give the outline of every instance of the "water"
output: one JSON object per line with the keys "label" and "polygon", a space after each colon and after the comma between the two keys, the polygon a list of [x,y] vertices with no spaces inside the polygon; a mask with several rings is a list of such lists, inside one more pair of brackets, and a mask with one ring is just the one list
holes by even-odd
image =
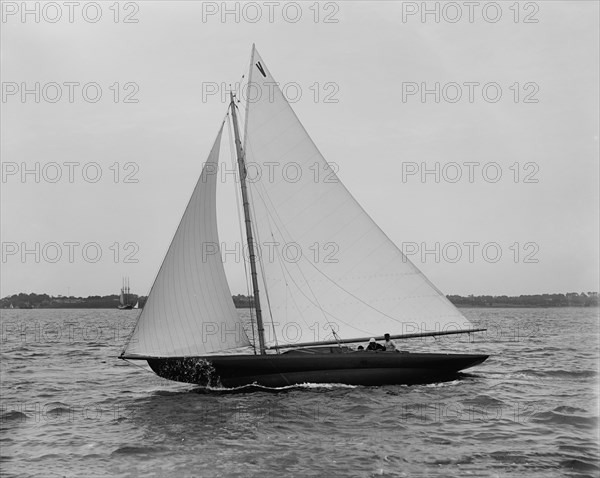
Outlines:
{"label": "water", "polygon": [[99,476],[240,477],[255,476],[524,477],[598,476],[598,385],[599,333],[597,309],[567,308],[563,309],[463,309],[464,314],[475,324],[489,329],[474,342],[456,336],[411,340],[400,344],[410,351],[450,351],[490,353],[490,359],[459,381],[423,386],[350,387],[309,385],[280,390],[245,393],[206,392],[194,386],[165,381],[145,369],[115,359],[139,311],[87,310],[2,310],[0,467],[2,476],[61,477]]}

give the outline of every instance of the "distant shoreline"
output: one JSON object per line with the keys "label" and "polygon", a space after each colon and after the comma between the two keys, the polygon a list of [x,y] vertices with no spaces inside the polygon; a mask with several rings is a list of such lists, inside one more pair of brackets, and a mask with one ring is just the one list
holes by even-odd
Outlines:
{"label": "distant shoreline", "polygon": [[462,309],[475,308],[596,308],[600,306],[598,304],[590,305],[523,305],[505,304],[481,305],[459,304],[454,304],[456,308]]}
{"label": "distant shoreline", "polygon": [[[546,294],[511,296],[470,296],[447,295],[449,301],[459,308],[544,308],[567,307],[599,307],[598,292],[577,293],[573,292],[564,294]],[[0,309],[66,309],[70,308],[89,309],[116,309],[119,303],[119,295],[79,297],[50,296],[46,294],[30,294],[20,293],[0,299]],[[252,298],[239,294],[232,297],[234,304],[237,308],[250,308],[253,302]],[[129,299],[132,304],[139,303],[140,308],[144,307],[147,297],[130,294]]]}

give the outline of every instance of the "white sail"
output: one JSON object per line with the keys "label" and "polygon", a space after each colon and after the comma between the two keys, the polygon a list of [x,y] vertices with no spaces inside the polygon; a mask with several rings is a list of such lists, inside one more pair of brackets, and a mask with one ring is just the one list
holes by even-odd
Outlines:
{"label": "white sail", "polygon": [[119,298],[119,301],[120,305],[125,305],[124,297],[124,293],[122,288],[121,291]]}
{"label": "white sail", "polygon": [[337,178],[297,118],[259,54],[254,49],[249,79],[244,145],[248,173],[256,172],[249,182],[255,220],[256,240],[260,245],[262,260],[260,264],[264,278],[260,297],[265,325],[266,341],[271,345],[322,341],[332,339],[331,325],[341,339],[376,336],[389,332],[393,335],[441,331],[467,330],[473,327],[446,298],[406,257],[372,220]]}
{"label": "white sail", "polygon": [[216,201],[217,170],[222,130],[222,125],[188,204],[129,342],[124,350],[123,357],[167,357],[200,356],[235,348],[250,345],[235,308],[225,274],[218,246],[219,242],[217,230]]}

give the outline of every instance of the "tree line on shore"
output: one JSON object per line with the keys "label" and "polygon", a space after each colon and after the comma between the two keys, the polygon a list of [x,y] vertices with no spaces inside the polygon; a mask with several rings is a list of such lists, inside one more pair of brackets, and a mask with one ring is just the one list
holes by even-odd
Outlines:
{"label": "tree line on shore", "polygon": [[556,294],[543,294],[512,296],[492,296],[488,295],[482,296],[478,296],[470,295],[465,297],[457,295],[448,295],[447,297],[452,303],[458,307],[598,307],[598,292],[582,292],[580,293],[572,292],[564,294],[560,293]]}
{"label": "tree line on shore", "polygon": [[[598,292],[565,293],[510,296],[473,296],[448,295],[447,298],[458,307],[598,307]],[[70,296],[51,296],[47,294],[21,293],[0,299],[0,308],[5,309],[15,308],[20,309],[47,308],[117,308],[119,301],[119,295],[96,296],[90,296],[86,298]],[[253,298],[239,294],[232,297],[236,308],[247,308],[252,306]],[[139,302],[140,309],[145,304],[147,297],[130,294],[128,299],[133,303]]]}

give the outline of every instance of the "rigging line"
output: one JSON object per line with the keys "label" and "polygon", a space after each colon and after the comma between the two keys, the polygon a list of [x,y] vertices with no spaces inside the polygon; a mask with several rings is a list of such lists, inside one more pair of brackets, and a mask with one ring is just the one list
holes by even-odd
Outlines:
{"label": "rigging line", "polygon": [[[338,288],[361,303],[365,305],[374,311],[390,319],[395,322],[400,323],[404,323],[399,319],[389,315],[366,302],[331,279],[330,277],[309,261],[309,263],[315,270]],[[375,224],[373,220],[340,181],[341,186],[345,190],[351,201],[355,203],[359,208],[369,219],[382,234],[385,239],[392,244],[401,256],[403,256],[402,252],[394,245],[387,235]],[[313,145],[317,153],[323,158],[323,162],[328,166],[331,171],[335,174],[334,170],[331,167],[323,157],[318,149],[308,134],[307,134],[305,128],[304,131],[309,140]],[[245,149],[252,150],[252,145],[250,140],[246,134],[245,135]],[[314,297],[314,292],[310,287],[302,270],[299,266],[297,266],[304,279]],[[408,261],[412,266],[414,271],[422,277],[424,277],[422,273],[409,261]],[[333,315],[326,311],[325,312],[320,303],[316,305],[324,314]],[[271,215],[271,211],[267,208],[267,217]],[[247,130],[248,123],[246,120],[245,129],[245,133]],[[249,108],[246,108],[246,115],[248,115]],[[267,192],[265,191],[267,197],[271,203],[270,199]],[[282,221],[281,223],[283,229],[286,229]],[[266,205],[266,201],[262,197],[264,205]],[[287,230],[286,231],[288,236],[292,237]],[[257,190],[257,194],[260,195],[260,191]],[[309,299],[309,301],[315,305],[313,301]],[[434,286],[434,290],[436,290],[439,294],[439,292]],[[280,229],[279,233],[283,236]],[[431,285],[430,281],[426,281]],[[277,213],[275,210],[275,216]],[[298,287],[300,291],[302,290]],[[279,229],[279,227],[275,226]]]}
{"label": "rigging line", "polygon": [[[238,189],[234,183],[234,188],[236,196],[236,206],[238,218],[238,223],[240,238],[240,243],[242,250],[242,261],[244,265],[245,279],[247,291],[247,297],[250,297],[249,278],[247,266],[246,262],[243,256],[243,250],[244,238],[242,228],[242,222],[240,208],[240,198]],[[235,147],[233,143],[233,137],[231,121],[227,121],[230,152],[233,171],[237,171],[235,153]],[[252,346],[256,356],[256,342],[254,322],[252,311],[254,304],[253,300],[249,307],[250,315],[250,324],[252,332]],[[227,118],[230,118],[228,111]]]}
{"label": "rigging line", "polygon": [[[271,320],[271,324],[276,348],[278,347],[278,342],[273,317],[271,303],[266,281],[262,252],[259,246],[258,261],[259,267],[261,271],[261,277],[262,277],[264,293],[267,301],[267,305],[269,312],[269,316]],[[250,226],[252,229],[257,240],[257,244],[260,246],[261,242],[259,232],[256,226],[256,217],[254,213],[254,200],[252,192],[252,182],[250,181],[250,187],[246,188],[248,189],[250,198],[248,207],[251,218]],[[245,129],[244,146],[242,149],[244,166],[247,179],[246,160],[246,152],[245,148],[246,138],[246,131]],[[233,106],[239,109],[235,103]],[[246,114],[249,113],[247,109]],[[245,123],[244,127],[246,127]],[[278,348],[277,351],[279,353]]]}
{"label": "rigging line", "polygon": [[[285,277],[285,272],[291,277],[292,275],[283,264],[286,262],[282,259],[280,255],[277,247],[275,247],[276,252],[280,258],[279,263],[281,271],[282,270],[285,283],[286,283],[286,302],[287,300],[287,292],[289,288],[289,284]],[[314,299],[318,303],[318,307],[323,314],[326,321],[328,320],[323,309],[318,302],[318,301],[308,282],[299,267],[298,268],[303,276],[306,284],[313,295]],[[266,218],[270,233],[273,240],[274,245],[278,244],[277,243],[274,236],[269,215],[267,215]],[[296,309],[299,313],[306,326],[310,328],[310,324],[307,323],[300,309],[293,298],[290,289],[290,294],[294,302]],[[257,189],[257,193],[261,199],[264,205],[264,200],[262,196]],[[275,332],[274,323],[273,325],[274,334]],[[265,281],[265,291],[266,289],[266,279]],[[255,218],[255,224],[258,224],[256,220]],[[301,288],[296,284],[299,290]],[[286,310],[286,318],[287,316],[287,308]],[[309,298],[310,302],[314,304]]]}
{"label": "rigging line", "polygon": [[[285,309],[285,319],[287,324],[288,310],[287,308],[288,292],[294,304],[295,308],[302,318],[305,324],[309,327],[311,326],[306,322],[301,310],[295,300],[286,277],[286,272],[290,275],[289,271],[285,270],[282,264],[283,262],[281,259],[279,262],[279,266],[282,273],[282,276],[286,286]],[[276,244],[275,238],[273,232],[268,215],[267,217],[267,222],[269,227],[269,231],[273,240],[273,244]],[[277,340],[274,321],[272,320],[272,327],[276,342]],[[265,287],[265,291],[267,291],[266,282],[266,278],[263,270],[263,280]],[[263,267],[264,269],[264,264],[261,262],[261,271]],[[262,197],[258,191],[257,192],[262,201]],[[258,224],[255,217],[255,220],[254,224]],[[269,307],[270,309],[270,302],[268,298]],[[252,188],[250,188],[251,194],[252,196]],[[272,319],[272,313],[270,318]],[[277,248],[276,251],[278,253]]]}
{"label": "rigging line", "polygon": [[384,312],[371,305],[343,287],[318,268],[314,264],[309,261],[307,261],[316,271],[337,287],[354,298],[374,311],[402,325],[403,321]]}
{"label": "rigging line", "polygon": [[[264,265],[262,252],[259,248],[258,260],[261,272],[261,275],[263,283],[265,296],[267,300],[267,305],[269,312],[273,334],[275,342],[276,348],[278,347],[278,341],[273,318],[269,292],[267,287],[265,270]],[[250,198],[250,213],[252,217],[251,227],[252,227],[256,236],[259,247],[261,244],[258,228],[256,227],[257,223],[256,218],[253,207],[254,201],[253,196],[252,189],[252,182],[249,189],[248,187]],[[278,348],[277,350],[278,354],[279,352]],[[245,150],[244,155],[245,157]]]}
{"label": "rigging line", "polygon": [[[291,279],[301,293],[308,299],[310,303],[321,310],[324,314],[328,315],[342,323],[351,327],[356,328],[356,327],[344,321],[321,307],[319,303],[315,304],[302,290],[293,278],[293,276],[288,272]],[[361,302],[383,315],[387,315],[371,306],[344,289],[329,277],[323,274],[328,280],[345,292],[354,297]],[[266,207],[266,203],[259,190],[256,191],[265,205],[265,209],[267,213],[267,217],[271,216],[271,210]],[[276,217],[272,217],[274,221],[274,225],[283,239],[284,235],[277,224]],[[306,283],[306,278],[298,265],[296,264]],[[319,269],[314,266],[311,262],[307,260],[309,264],[313,266],[318,272],[322,273]],[[387,316],[398,323],[403,323],[395,318]],[[368,334],[371,332],[361,329],[356,329]],[[308,283],[307,284],[313,295],[315,295]],[[291,237],[290,232],[286,233]],[[267,197],[269,196],[265,189]],[[282,224],[282,226],[285,231],[285,227]],[[277,213],[275,209],[275,216]],[[325,318],[327,320],[326,315]]]}
{"label": "rigging line", "polygon": [[[295,308],[304,322],[307,327],[310,328],[310,324],[307,323],[303,314],[301,310],[296,302],[292,293],[291,294],[291,289],[287,280],[286,271],[289,275],[289,272],[285,270],[282,264],[281,259],[279,262],[279,266],[281,270],[283,279],[286,287],[285,290],[285,323],[288,324],[288,309],[287,305],[288,301],[288,293],[292,300]],[[272,230],[271,231],[271,237],[275,243],[275,239]]]}
{"label": "rigging line", "polygon": [[[360,331],[368,335],[371,333],[363,329],[358,328],[354,325],[348,323],[324,309],[317,303],[313,302],[312,299],[305,294],[297,283],[287,269],[285,270],[289,275],[291,280],[297,288],[300,293],[314,306],[319,309],[325,314],[329,316],[333,319],[348,326]],[[325,318],[328,324],[331,322],[326,316]],[[297,310],[300,309],[296,306]],[[333,330],[331,327],[330,325],[330,329]],[[304,321],[304,317],[302,315],[303,319]]]}
{"label": "rigging line", "polygon": [[252,83],[252,76],[255,51],[255,46],[253,43],[249,61],[248,68],[247,85],[246,90],[247,96],[246,101],[243,105],[245,110],[244,113],[244,132],[243,147],[244,153],[246,150],[247,129],[248,125],[249,106],[250,96],[250,87]]}
{"label": "rigging line", "polygon": [[337,334],[333,328],[332,329],[332,334],[334,338],[338,343],[338,345],[341,349],[342,348],[342,344],[341,339],[338,334]]}
{"label": "rigging line", "polygon": [[[271,322],[275,345],[277,352],[279,353],[278,345],[279,346],[273,318],[272,314],[272,310],[270,301],[270,297],[266,285],[266,278],[264,270],[264,267],[261,262],[261,275],[263,280],[265,295],[267,300],[267,304],[269,311],[269,315],[271,319]],[[261,261],[261,259],[258,260]]]}
{"label": "rigging line", "polygon": [[[313,297],[317,304],[318,309],[321,311],[325,320],[328,321],[327,317],[324,310],[319,301],[316,295],[312,289],[302,270],[299,265],[295,262],[295,266],[302,276],[306,285],[310,291]],[[267,213],[267,222],[269,226],[273,240],[275,243],[275,239],[274,237],[270,219]],[[293,275],[288,271],[286,266],[283,266],[291,277]],[[280,264],[286,264],[284,260],[280,259]],[[281,257],[279,253],[277,246],[276,250],[279,256]],[[275,226],[280,233],[276,223]],[[305,322],[306,325],[310,327],[310,325]],[[304,321],[304,318],[301,313],[301,315]],[[260,192],[257,193],[260,195]],[[297,310],[300,312],[300,309]]]}
{"label": "rigging line", "polygon": [[[302,276],[314,299],[317,303],[317,307],[323,314],[325,320],[328,321],[327,316],[316,295],[310,286],[303,272],[298,264],[296,264],[297,269],[299,270]],[[260,197],[264,205],[267,212],[267,222],[269,226],[269,229],[274,240],[273,232],[270,219],[269,220],[270,213],[269,209],[260,192],[257,189],[257,193]],[[284,236],[275,222],[275,225],[283,240]],[[260,181],[257,181],[258,184],[263,187],[263,189],[268,198],[268,194]],[[251,140],[246,142],[249,148],[252,148]],[[286,230],[287,234],[291,239],[291,234]],[[250,193],[252,197],[252,188],[250,188]],[[257,224],[255,217],[254,218],[254,224]],[[265,290],[267,294],[266,287],[266,280],[265,282]],[[309,299],[309,300],[314,306],[314,302]],[[310,326],[305,320],[305,325]],[[291,278],[291,274],[288,270],[288,273]],[[253,207],[252,209],[252,215],[254,212]],[[296,284],[299,290],[301,288]],[[285,261],[280,261],[280,264],[284,262]],[[350,325],[345,322],[342,322],[348,325]],[[274,222],[276,218],[273,218]],[[300,309],[296,309],[300,312]],[[305,318],[301,315],[303,319]]]}
{"label": "rigging line", "polygon": [[[234,94],[234,96],[239,104],[243,104],[241,99],[244,89],[245,85],[249,84],[248,78],[245,82],[244,80],[251,70],[251,63],[250,65],[251,60],[248,60],[248,67],[244,69],[248,73],[243,73],[240,77],[238,82],[233,84],[229,83],[230,89]],[[246,85],[246,91],[247,93],[248,88]]]}
{"label": "rigging line", "polygon": [[[376,312],[399,323],[403,323],[403,321],[389,315],[366,302],[344,288],[318,268],[312,262],[302,256],[301,259],[305,259],[313,268],[330,282],[340,289],[360,302]],[[277,224],[277,212],[275,208],[265,208],[269,217],[271,216],[273,211],[275,216],[273,216],[275,226],[283,239],[284,235]],[[289,237],[291,236],[283,224],[283,222],[279,219],[283,228]],[[259,191],[257,191],[265,205],[267,204]],[[268,192],[263,188],[263,189],[268,199]]]}
{"label": "rigging line", "polygon": [[[310,303],[321,311],[327,323],[329,322],[328,315],[342,323],[351,327],[351,325],[327,311],[321,306],[315,294],[300,267],[296,264],[297,269],[301,274],[314,299],[314,301],[304,293],[302,289],[294,279],[292,274],[284,264],[286,263],[281,256],[277,247],[275,249],[280,259],[279,261],[280,265],[284,270],[284,280],[285,278],[285,273],[287,273],[294,284],[300,292]],[[268,207],[260,191],[256,191],[265,207],[267,214],[267,222],[269,225],[274,242],[275,240],[270,219],[273,219],[273,223],[281,236],[285,241],[284,235],[277,224],[276,217],[271,216],[271,212]],[[305,320],[294,299],[294,302],[297,309],[305,323],[305,325],[310,326]],[[286,285],[289,285],[286,280]],[[265,189],[266,196],[268,196]],[[366,333],[366,331],[359,329]],[[288,235],[291,236],[288,231]]]}
{"label": "rigging line", "polygon": [[[285,261],[281,257],[278,248],[274,248],[280,258],[279,263],[284,275],[284,281],[286,272],[300,293],[314,306],[322,312],[328,325],[330,321],[327,316],[328,315],[334,319],[348,326],[367,334],[370,332],[358,328],[346,322],[327,311],[321,306],[315,294],[299,266],[296,266],[302,275],[305,282],[317,303],[313,302],[311,298],[307,296],[295,280],[285,265]],[[292,299],[305,324],[310,328],[310,324],[306,323],[305,319],[295,301],[293,298],[293,294],[291,294]],[[257,193],[265,206],[265,210],[269,213],[269,211],[263,197],[257,189]],[[267,220],[274,242],[275,240],[269,218],[269,214],[267,214]],[[283,235],[275,222],[274,221],[275,226],[283,239]],[[333,332],[333,329],[330,324],[330,328]],[[287,280],[286,281],[286,285],[288,285]]]}
{"label": "rigging line", "polygon": [[307,261],[313,268],[330,282],[343,291],[371,309],[399,323],[403,323],[403,321],[391,316],[380,310],[374,307],[357,296],[340,285],[323,272],[318,268],[311,262],[307,260]]}
{"label": "rigging line", "polygon": [[140,368],[141,369],[146,372],[154,373],[153,372],[153,371],[148,369],[143,365],[139,364],[134,361],[125,358],[122,360],[124,360],[128,363]]}

